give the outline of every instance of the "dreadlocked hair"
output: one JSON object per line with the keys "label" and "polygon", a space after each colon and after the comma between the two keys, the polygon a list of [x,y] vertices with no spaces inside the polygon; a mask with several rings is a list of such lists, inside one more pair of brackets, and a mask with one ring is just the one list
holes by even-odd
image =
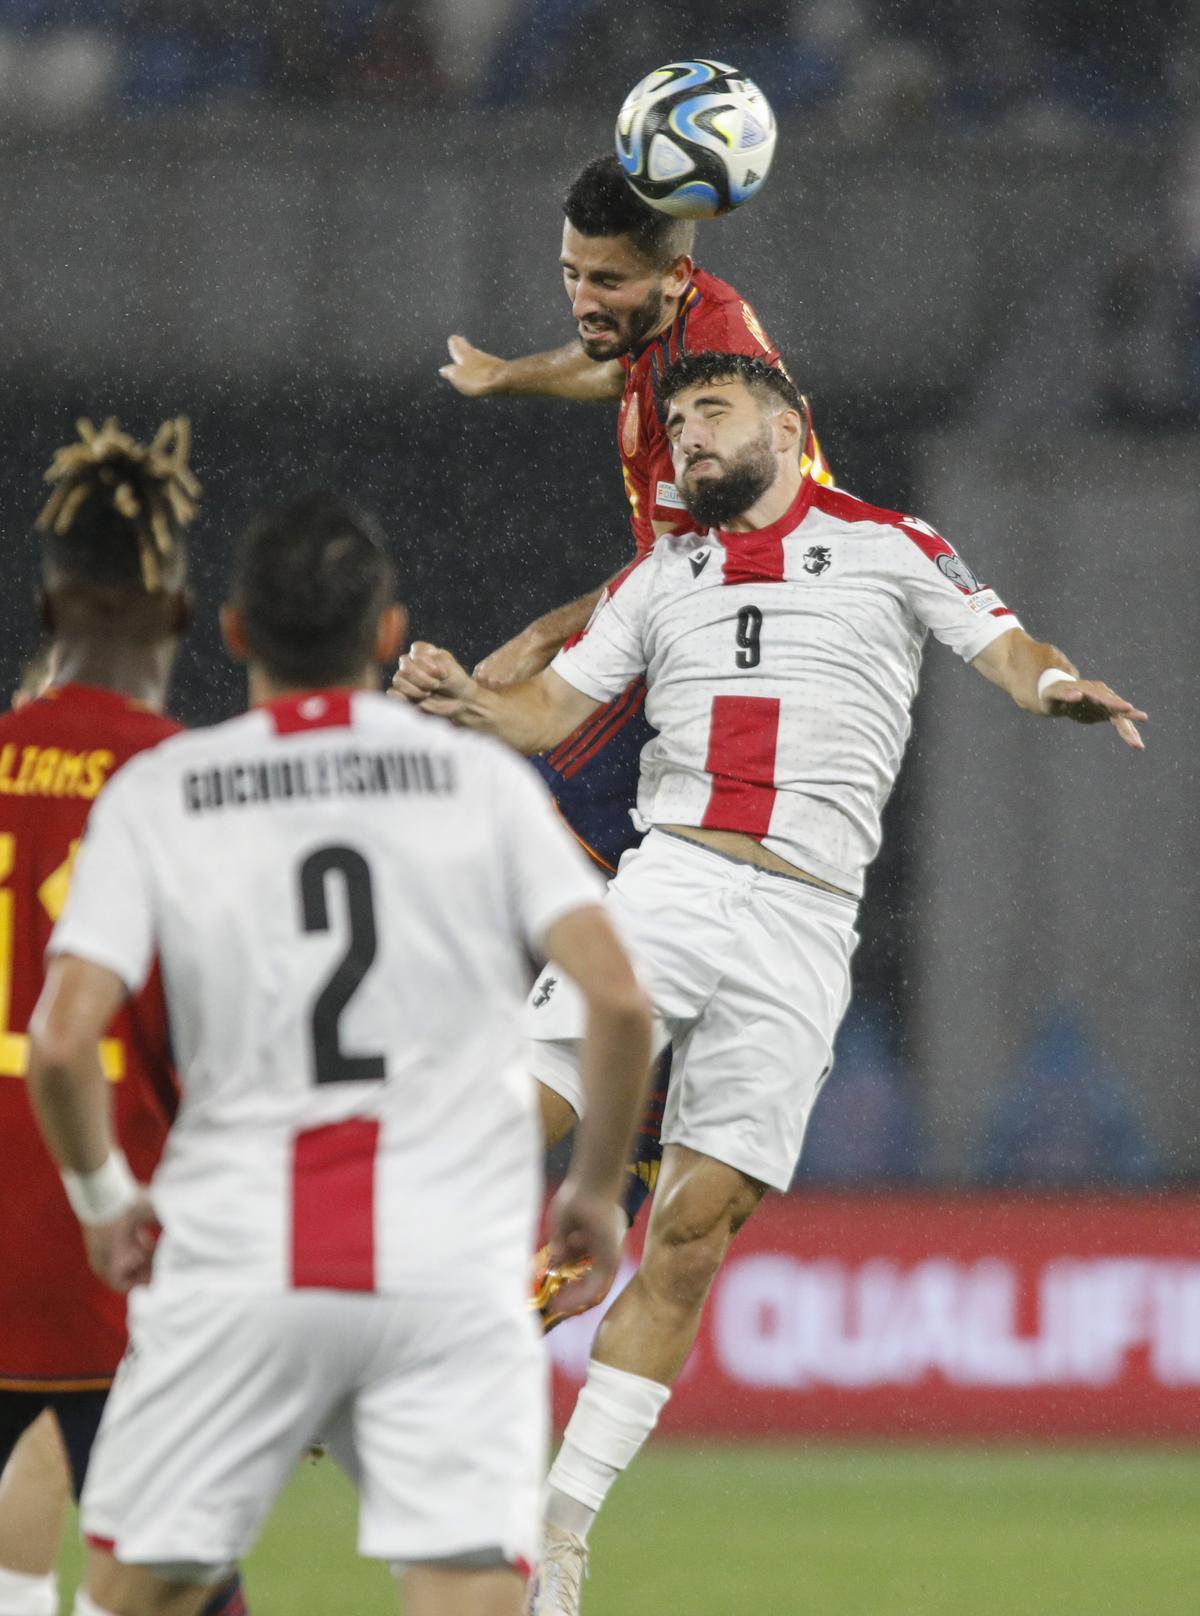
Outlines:
{"label": "dreadlocked hair", "polygon": [[47,560],[63,570],[102,584],[128,584],[138,580],[147,594],[162,591],[164,567],[182,550],[184,533],[195,517],[200,486],[188,465],[192,434],[187,417],[179,416],[163,422],[150,445],[143,445],[121,430],[115,417],[108,418],[99,430],[86,418],[77,422],[79,440],[58,449],[44,478],[54,489],[35,523],[44,536]]}
{"label": "dreadlocked hair", "polygon": [[677,394],[694,386],[740,379],[761,397],[768,396],[776,402],[776,406],[795,410],[807,419],[806,405],[785,371],[754,356],[708,350],[685,354],[668,366],[656,381],[655,393],[663,410]]}

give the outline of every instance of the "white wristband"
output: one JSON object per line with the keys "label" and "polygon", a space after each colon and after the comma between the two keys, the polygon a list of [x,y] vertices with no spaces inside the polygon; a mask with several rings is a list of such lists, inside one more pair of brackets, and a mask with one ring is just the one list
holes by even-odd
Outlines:
{"label": "white wristband", "polygon": [[1056,667],[1051,667],[1044,670],[1038,679],[1037,692],[1039,699],[1044,700],[1049,687],[1057,683],[1069,681],[1076,684],[1081,676]]}
{"label": "white wristband", "polygon": [[101,1167],[90,1173],[78,1173],[63,1169],[61,1176],[70,1205],[80,1223],[90,1226],[110,1222],[130,1207],[138,1197],[139,1189],[121,1150],[113,1149]]}

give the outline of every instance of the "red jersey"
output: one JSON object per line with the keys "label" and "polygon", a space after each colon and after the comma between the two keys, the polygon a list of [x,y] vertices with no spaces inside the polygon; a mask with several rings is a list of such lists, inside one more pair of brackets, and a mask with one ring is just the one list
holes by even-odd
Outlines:
{"label": "red jersey", "polygon": [[[626,491],[631,503],[631,519],[638,555],[646,553],[655,543],[654,522],[667,523],[683,532],[693,527],[676,487],[670,449],[655,397],[655,380],[667,366],[684,354],[710,351],[745,354],[779,367],[782,361],[753,310],[734,288],[701,268],[696,268],[672,325],[635,356],[621,357],[626,379],[618,416],[618,442]],[[806,449],[818,482],[831,481],[810,427]]]}
{"label": "red jersey", "polygon": [[[178,731],[180,725],[114,693],[80,684],[53,688],[27,707],[0,716],[0,1135],[3,1165],[0,1175],[0,1389],[94,1389],[108,1384],[125,1347],[125,1303],[91,1273],[77,1220],[70,1209],[57,1171],[36,1129],[24,1079],[28,1069],[28,1023],[43,983],[43,956],[52,927],[64,904],[71,866],[92,803],[109,777],[130,757]],[[154,978],[143,994],[119,1013],[101,1047],[102,1062],[113,1087],[115,1129],[138,1180],[147,1181],[162,1147],[175,1102],[165,1018],[159,983]]]}

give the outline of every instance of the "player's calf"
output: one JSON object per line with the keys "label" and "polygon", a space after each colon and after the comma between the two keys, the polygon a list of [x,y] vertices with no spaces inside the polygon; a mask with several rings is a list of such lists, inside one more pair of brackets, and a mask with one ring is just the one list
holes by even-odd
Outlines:
{"label": "player's calf", "polygon": [[90,1541],[85,1588],[78,1593],[74,1616],[201,1616],[220,1611],[223,1616],[240,1616],[244,1612],[238,1579],[232,1567],[186,1563],[156,1566],[123,1564],[95,1541]]}
{"label": "player's calf", "polygon": [[[765,1192],[761,1184],[725,1164],[677,1145],[665,1151],[661,1184],[639,1272],[618,1299],[599,1328],[587,1377],[549,1477],[545,1522],[576,1540],[572,1563],[577,1562],[592,1523],[617,1476],[628,1466],[651,1434],[695,1338],[703,1304],[728,1247]],[[555,1612],[553,1602],[544,1607],[547,1616]]]}
{"label": "player's calf", "polygon": [[521,1573],[508,1565],[471,1570],[434,1565],[408,1567],[401,1576],[405,1616],[520,1616],[525,1593],[525,1579]]}

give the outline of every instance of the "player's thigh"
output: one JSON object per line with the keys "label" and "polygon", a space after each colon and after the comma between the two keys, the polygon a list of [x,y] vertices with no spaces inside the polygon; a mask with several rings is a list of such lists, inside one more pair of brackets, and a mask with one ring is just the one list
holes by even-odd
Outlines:
{"label": "player's thigh", "polygon": [[70,1473],[54,1413],[47,1408],[23,1431],[0,1478],[0,1567],[26,1576],[44,1576],[53,1570],[71,1491]]}
{"label": "player's thigh", "polygon": [[537,1094],[545,1148],[550,1149],[567,1137],[574,1129],[579,1119],[579,1111],[558,1089],[548,1086],[539,1080],[537,1086]]}
{"label": "player's thigh", "polygon": [[775,1189],[787,1189],[796,1168],[813,1104],[832,1063],[834,1038],[850,996],[850,960],[856,943],[852,906],[779,880],[740,916],[736,936],[731,936],[726,969],[705,1011],[678,1043],[663,1129],[664,1142],[685,1145]]}
{"label": "player's thigh", "polygon": [[340,1461],[350,1436],[361,1499],[359,1545],[362,1554],[411,1566],[470,1555],[473,1570],[536,1561],[540,1530],[539,1498],[548,1441],[547,1360],[538,1330],[521,1294],[499,1298],[450,1296],[404,1300],[398,1307],[394,1354],[381,1345],[373,1360],[371,1377],[354,1400],[351,1431],[342,1423],[331,1435],[330,1446]]}
{"label": "player's thigh", "polygon": [[159,1291],[151,1287],[130,1297],[130,1346],[110,1393],[83,1494],[82,1523],[86,1536],[115,1544],[119,1560],[148,1566],[181,1563],[219,1568],[243,1557],[294,1464],[330,1416],[361,1351],[363,1331],[351,1299],[320,1292],[294,1292],[263,1296],[241,1291]]}

